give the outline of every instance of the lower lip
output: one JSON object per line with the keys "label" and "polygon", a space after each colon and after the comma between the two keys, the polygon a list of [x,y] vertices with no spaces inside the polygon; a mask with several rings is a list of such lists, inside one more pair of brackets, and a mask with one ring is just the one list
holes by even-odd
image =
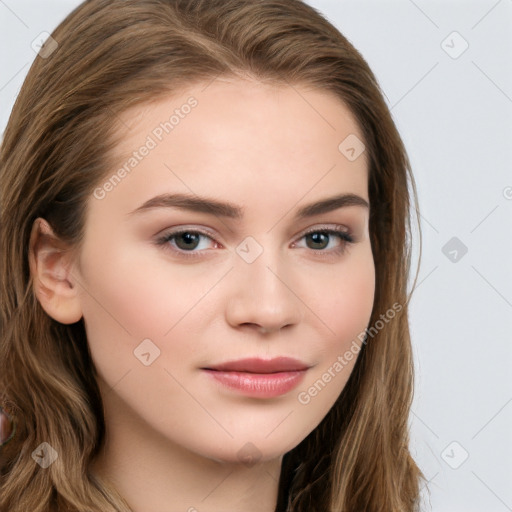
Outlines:
{"label": "lower lip", "polygon": [[203,370],[225,386],[243,393],[248,396],[259,398],[270,398],[279,396],[290,391],[298,385],[302,380],[307,370],[280,372],[276,373],[262,374],[242,372],[209,370]]}

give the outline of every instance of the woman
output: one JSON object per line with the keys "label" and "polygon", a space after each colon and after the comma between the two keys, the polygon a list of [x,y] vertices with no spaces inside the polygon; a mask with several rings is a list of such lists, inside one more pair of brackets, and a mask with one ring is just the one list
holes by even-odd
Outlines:
{"label": "woman", "polygon": [[422,474],[410,455],[407,420],[413,392],[413,368],[408,324],[409,222],[409,184],[416,193],[406,153],[372,71],[351,44],[315,10],[298,0],[251,1],[246,0],[88,0],[71,13],[46,41],[28,75],[11,114],[0,154],[2,270],[0,380],[9,440],[1,447],[0,511],[287,511],[417,511]]}

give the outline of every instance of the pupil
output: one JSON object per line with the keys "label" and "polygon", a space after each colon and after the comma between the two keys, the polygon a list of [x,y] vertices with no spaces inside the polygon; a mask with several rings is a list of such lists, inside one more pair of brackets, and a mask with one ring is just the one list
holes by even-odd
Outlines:
{"label": "pupil", "polygon": [[318,244],[321,246],[311,247],[314,249],[318,249],[325,248],[328,244],[328,234],[319,232],[320,233],[316,233],[308,234],[307,236],[313,243],[314,244]]}
{"label": "pupil", "polygon": [[[176,243],[180,249],[192,249],[196,248],[199,240],[199,236],[200,235],[187,232],[179,235],[176,240]],[[185,243],[180,246],[180,241],[185,241]]]}

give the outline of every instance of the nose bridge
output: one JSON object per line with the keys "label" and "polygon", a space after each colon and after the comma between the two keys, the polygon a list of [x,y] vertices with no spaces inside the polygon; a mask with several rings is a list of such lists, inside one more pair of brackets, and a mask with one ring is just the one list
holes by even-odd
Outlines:
{"label": "nose bridge", "polygon": [[261,242],[252,237],[248,237],[242,241],[236,249],[237,253],[233,275],[235,286],[227,312],[230,323],[235,324],[255,324],[268,330],[273,330],[299,322],[301,317],[300,302],[290,289],[292,274],[288,270],[277,245],[270,242],[271,236],[265,238],[260,236]]}
{"label": "nose bridge", "polygon": [[263,254],[258,257],[254,262],[250,263],[238,262],[238,276],[249,284],[254,294],[257,295],[263,294],[267,296],[267,299],[282,293],[283,284],[278,278],[281,266],[278,262],[277,251],[274,251],[274,255],[270,255],[271,250],[266,250]]}

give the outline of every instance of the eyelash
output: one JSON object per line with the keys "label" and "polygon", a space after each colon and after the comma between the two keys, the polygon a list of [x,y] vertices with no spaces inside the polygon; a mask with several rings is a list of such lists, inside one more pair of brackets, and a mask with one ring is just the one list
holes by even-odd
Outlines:
{"label": "eyelash", "polygon": [[[298,240],[301,240],[311,233],[319,233],[337,236],[342,244],[334,249],[329,250],[321,249],[309,249],[322,258],[327,258],[335,256],[340,256],[345,253],[347,246],[355,243],[355,240],[351,234],[340,226],[335,228],[318,228],[312,229],[304,233]],[[185,233],[202,235],[213,240],[211,233],[196,229],[180,229],[180,230],[168,233],[158,238],[155,243],[159,246],[168,246],[163,249],[169,250],[177,254],[181,257],[190,258],[202,257],[201,251],[192,250],[188,252],[178,248],[170,248],[169,242],[178,236]]]}

